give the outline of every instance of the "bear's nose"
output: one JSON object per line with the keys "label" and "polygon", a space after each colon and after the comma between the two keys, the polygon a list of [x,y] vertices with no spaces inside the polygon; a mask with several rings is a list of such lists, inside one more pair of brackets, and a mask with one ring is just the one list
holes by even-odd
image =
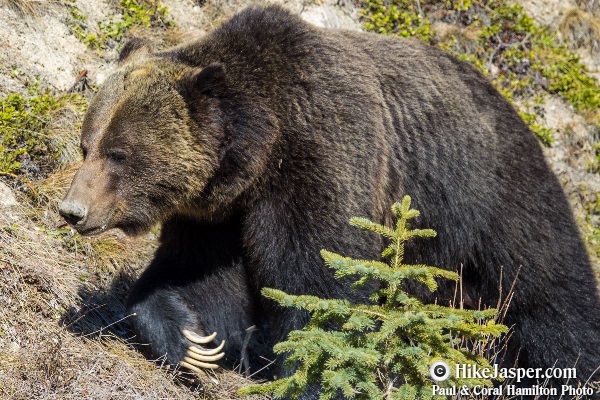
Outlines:
{"label": "bear's nose", "polygon": [[74,226],[81,221],[86,217],[87,211],[85,207],[78,202],[68,201],[63,201],[59,207],[59,214],[72,226]]}

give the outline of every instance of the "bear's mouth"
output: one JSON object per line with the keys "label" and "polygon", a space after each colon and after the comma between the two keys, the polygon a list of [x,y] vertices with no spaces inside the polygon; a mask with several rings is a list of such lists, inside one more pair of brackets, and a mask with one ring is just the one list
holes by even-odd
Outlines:
{"label": "bear's mouth", "polygon": [[112,222],[117,214],[117,209],[114,209],[109,215],[102,223],[94,223],[90,224],[89,217],[77,224],[71,225],[80,235],[85,236],[91,236],[99,234],[113,228]]}
{"label": "bear's mouth", "polygon": [[88,227],[77,227],[75,226],[74,228],[80,235],[85,236],[91,236],[99,234],[107,230],[108,230],[108,228],[106,224],[105,225]]}

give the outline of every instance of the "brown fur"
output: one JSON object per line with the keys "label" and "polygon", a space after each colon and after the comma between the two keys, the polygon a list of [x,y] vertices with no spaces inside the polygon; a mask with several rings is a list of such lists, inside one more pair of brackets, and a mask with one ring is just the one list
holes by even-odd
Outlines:
{"label": "brown fur", "polygon": [[[315,28],[278,7],[247,9],[208,36],[161,53],[149,53],[141,44],[128,48],[120,66],[99,91],[83,123],[82,145],[88,154],[64,203],[63,212],[82,233],[118,227],[129,233],[144,232],[157,223],[165,223],[158,255],[133,291],[128,304],[138,313],[137,328],[142,337],[152,338],[154,349],[167,349],[171,362],[177,362],[182,344],[178,330],[190,325],[195,329],[224,331],[249,319],[269,327],[274,342],[282,339],[291,330],[304,326],[307,315],[277,306],[256,296],[261,287],[274,287],[287,292],[364,299],[335,278],[319,257],[320,248],[359,258],[378,258],[383,243],[348,226],[348,218],[358,215],[389,224],[389,206],[409,193],[423,215],[416,224],[436,229],[438,237],[425,243],[416,243],[407,250],[407,259],[456,270],[463,263],[466,295],[489,306],[496,306],[499,286],[510,287],[522,265],[507,323],[516,326],[510,349],[513,357],[522,346],[519,364],[532,367],[571,366],[579,356],[579,377],[585,380],[597,366],[600,343],[599,297],[588,258],[561,187],[548,166],[537,141],[509,103],[473,67],[425,44],[396,38]],[[249,293],[215,285],[215,271],[245,280]],[[210,311],[213,304],[240,304],[224,318]],[[441,290],[438,294],[443,302],[453,292]],[[203,299],[187,296],[191,292],[204,294]],[[164,305],[163,298],[180,299]],[[227,260],[227,248],[235,249]]]}

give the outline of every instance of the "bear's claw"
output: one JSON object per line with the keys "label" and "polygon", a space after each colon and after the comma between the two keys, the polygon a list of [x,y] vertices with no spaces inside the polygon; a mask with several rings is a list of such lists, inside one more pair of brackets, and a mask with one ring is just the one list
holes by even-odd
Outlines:
{"label": "bear's claw", "polygon": [[[189,346],[186,355],[179,365],[197,373],[206,372],[199,368],[210,369],[216,369],[220,367],[217,364],[211,363],[224,357],[224,353],[221,351],[225,344],[224,339],[219,346],[213,349],[206,349],[193,345]],[[191,331],[183,329],[182,333],[190,342],[198,344],[204,344],[209,343],[214,340],[217,334],[216,332],[208,336],[201,336]]]}
{"label": "bear's claw", "polygon": [[220,352],[223,348],[225,344],[225,341],[223,340],[220,345],[216,348],[207,350],[193,345],[189,347],[189,351],[190,351],[197,354],[201,356],[211,356],[215,355]]}
{"label": "bear's claw", "polygon": [[216,364],[208,363],[200,361],[196,359],[195,359],[188,356],[184,357],[184,361],[181,362],[181,365],[184,366],[189,369],[193,369],[189,366],[191,365],[207,369],[216,369],[220,367]]}
{"label": "bear's claw", "polygon": [[183,329],[182,333],[188,340],[194,343],[200,344],[204,344],[209,343],[213,341],[217,335],[216,331],[212,335],[206,336],[201,336],[193,332],[186,329]]}

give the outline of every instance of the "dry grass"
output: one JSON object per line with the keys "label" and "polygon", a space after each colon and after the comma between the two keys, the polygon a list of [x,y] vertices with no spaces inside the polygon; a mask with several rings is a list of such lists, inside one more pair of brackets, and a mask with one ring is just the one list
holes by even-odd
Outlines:
{"label": "dry grass", "polygon": [[143,358],[128,325],[124,302],[129,286],[152,255],[155,245],[154,234],[132,240],[115,232],[92,238],[83,238],[64,228],[58,228],[61,221],[56,212],[56,204],[71,180],[73,167],[52,176],[37,186],[44,207],[31,205],[30,201],[21,198],[21,207],[0,210],[0,398],[27,399],[36,397],[45,399],[169,398],[233,399],[237,389],[248,382],[244,377],[229,371],[219,372],[220,385],[215,385],[207,378],[196,379],[193,375],[170,370]]}
{"label": "dry grass", "polygon": [[41,15],[41,10],[52,4],[58,4],[60,0],[0,0],[0,2],[6,5],[20,14],[26,16],[32,16],[37,17]]}
{"label": "dry grass", "polygon": [[593,53],[597,53],[600,49],[600,19],[593,14],[576,7],[565,11],[559,25],[559,31],[570,47],[577,49],[584,48],[588,49]]}
{"label": "dry grass", "polygon": [[600,2],[597,0],[576,0],[576,4],[583,10],[585,10],[594,14],[595,15],[600,16]]}
{"label": "dry grass", "polygon": [[[85,107],[76,102],[69,102],[54,114],[48,131],[60,152],[57,159],[60,170],[40,182],[33,182],[37,196],[33,197],[20,180],[4,179],[16,192],[22,190],[31,196],[20,195],[18,208],[0,209],[0,399],[62,399],[167,398],[234,399],[238,388],[247,384],[249,379],[231,371],[218,371],[218,386],[210,379],[163,367],[160,360],[153,362],[143,357],[128,324],[124,303],[130,286],[151,258],[156,245],[155,234],[130,240],[117,232],[110,232],[99,237],[83,238],[62,225],[62,221],[57,212],[57,206],[66,191],[79,164],[79,124]],[[45,7],[59,3],[53,0],[0,0],[2,4],[17,10],[20,14],[35,17],[43,14]],[[208,0],[207,7],[212,10],[206,23],[207,29],[225,19],[221,11],[231,14],[242,5],[234,1],[222,2]]]}

